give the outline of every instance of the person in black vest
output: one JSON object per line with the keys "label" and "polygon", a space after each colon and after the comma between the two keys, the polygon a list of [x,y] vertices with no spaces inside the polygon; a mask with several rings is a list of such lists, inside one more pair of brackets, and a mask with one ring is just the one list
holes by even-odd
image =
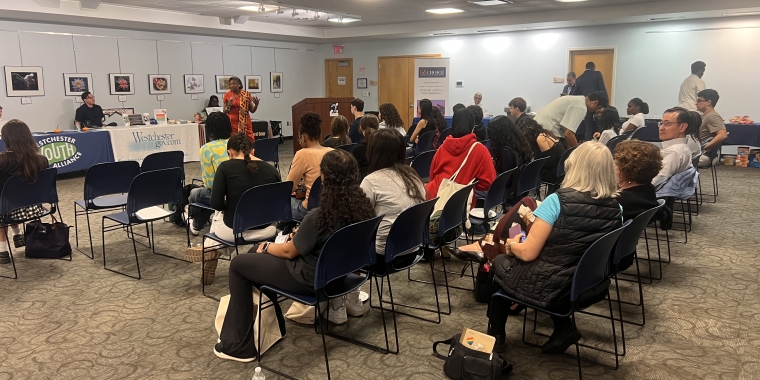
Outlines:
{"label": "person in black vest", "polygon": [[80,129],[84,127],[102,127],[105,120],[105,116],[101,107],[95,103],[94,95],[91,92],[87,91],[80,96],[83,101],[85,103],[76,110],[75,119],[76,126]]}
{"label": "person in black vest", "polygon": [[[546,198],[534,212],[536,219],[523,243],[523,233],[506,241],[506,253],[498,256],[493,260],[494,281],[509,295],[550,310],[567,307],[569,303],[572,279],[581,257],[596,240],[622,225],[622,210],[615,197],[618,189],[612,154],[604,145],[594,142],[588,142],[579,146],[568,158],[565,165],[567,172],[561,188]],[[490,306],[488,334],[496,338],[495,352],[502,352],[505,348],[505,325],[508,315],[518,313],[521,306],[502,298],[494,298]],[[562,353],[580,339],[581,335],[573,326],[570,318],[553,318],[554,331],[549,339],[541,348],[544,353]]]}

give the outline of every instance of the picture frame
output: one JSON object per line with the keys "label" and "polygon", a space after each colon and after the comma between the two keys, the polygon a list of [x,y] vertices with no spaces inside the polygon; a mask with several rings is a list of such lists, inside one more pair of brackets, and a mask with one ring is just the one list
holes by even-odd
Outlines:
{"label": "picture frame", "polygon": [[151,95],[166,94],[171,94],[171,76],[168,74],[149,74],[149,92]]}
{"label": "picture frame", "polygon": [[44,80],[42,66],[4,66],[5,73],[6,93],[7,97],[21,97],[44,96]]}
{"label": "picture frame", "polygon": [[92,74],[78,73],[63,73],[65,96],[81,96],[85,92],[93,92],[93,81]]}
{"label": "picture frame", "polygon": [[205,91],[204,78],[203,74],[185,74],[183,80],[184,78],[184,88],[186,94],[191,94],[204,93]]}
{"label": "picture frame", "polygon": [[109,76],[109,87],[111,95],[135,95],[134,82],[134,74],[110,73]]}
{"label": "picture frame", "polygon": [[251,93],[262,93],[262,75],[246,75],[245,78],[246,90]]}
{"label": "picture frame", "polygon": [[368,83],[367,78],[358,78],[357,81],[357,88],[360,89],[367,89],[368,87]]}
{"label": "picture frame", "polygon": [[270,72],[270,91],[273,93],[279,93],[283,92],[283,73],[281,72]]}
{"label": "picture frame", "polygon": [[230,90],[229,85],[229,79],[234,76],[232,75],[216,75],[215,77],[216,89],[216,93],[225,93]]}

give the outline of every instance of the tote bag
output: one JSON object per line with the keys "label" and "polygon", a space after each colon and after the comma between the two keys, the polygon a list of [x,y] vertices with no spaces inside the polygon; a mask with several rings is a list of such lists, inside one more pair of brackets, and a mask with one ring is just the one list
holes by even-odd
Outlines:
{"label": "tote bag", "polygon": [[28,258],[36,258],[59,259],[65,256],[71,255],[72,249],[69,240],[69,226],[57,220],[51,213],[52,223],[44,223],[38,220],[27,223],[24,234],[26,243],[25,246],[25,256]]}
{"label": "tote bag", "polygon": [[[255,305],[259,298],[259,289],[253,288],[253,299],[255,312],[253,321],[254,331],[254,341],[256,346],[257,352],[261,354],[265,352],[281,339],[283,338],[284,332],[280,330],[280,326],[276,312],[274,307],[267,308],[262,311],[259,305]],[[216,314],[215,323],[215,327],[220,337],[223,324],[228,308],[231,295],[226,295],[220,299],[219,307]],[[258,347],[258,341],[259,317],[263,318],[261,322],[261,347]],[[267,296],[263,294],[262,303],[266,303],[270,301]],[[284,319],[282,325],[284,328]]]}
{"label": "tote bag", "polygon": [[[476,142],[477,143],[472,144],[464,160],[456,172],[449,178],[443,179],[439,186],[437,195],[439,198],[434,207],[430,220],[430,237],[434,242],[438,242],[438,229],[439,221],[443,208],[454,193],[472,183],[472,181],[464,185],[454,182],[459,173],[466,163],[475,145],[480,144]],[[465,226],[468,230],[471,226],[471,225],[468,217],[465,222]],[[462,232],[458,229],[453,233],[457,236]],[[472,190],[468,198],[472,199]]]}

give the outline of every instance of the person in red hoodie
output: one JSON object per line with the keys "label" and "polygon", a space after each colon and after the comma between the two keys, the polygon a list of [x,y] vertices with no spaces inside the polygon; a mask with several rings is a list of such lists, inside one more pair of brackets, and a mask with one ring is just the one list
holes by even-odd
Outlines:
{"label": "person in red hoodie", "polygon": [[451,178],[463,162],[473,144],[478,144],[472,150],[467,161],[457,176],[455,182],[461,184],[468,184],[474,179],[478,181],[474,190],[479,193],[487,191],[496,176],[495,170],[490,153],[485,145],[478,143],[476,135],[472,132],[474,127],[474,117],[469,109],[460,109],[454,113],[452,124],[452,134],[445,139],[436,153],[432,161],[430,171],[430,182],[425,186],[427,200],[435,198],[439,187],[443,179]]}

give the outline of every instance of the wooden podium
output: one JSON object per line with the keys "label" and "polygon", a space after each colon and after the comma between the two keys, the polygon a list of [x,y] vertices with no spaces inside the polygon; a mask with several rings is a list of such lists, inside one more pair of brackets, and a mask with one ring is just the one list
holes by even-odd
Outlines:
{"label": "wooden podium", "polygon": [[351,107],[350,102],[355,98],[347,97],[345,98],[306,98],[296,104],[292,107],[293,143],[294,153],[298,151],[302,147],[298,144],[300,123],[300,119],[303,114],[310,112],[314,112],[320,115],[322,120],[321,130],[322,130],[320,139],[324,139],[331,131],[331,124],[332,118],[330,115],[331,105],[338,102],[338,113],[348,119],[350,124],[354,119],[350,111]]}

